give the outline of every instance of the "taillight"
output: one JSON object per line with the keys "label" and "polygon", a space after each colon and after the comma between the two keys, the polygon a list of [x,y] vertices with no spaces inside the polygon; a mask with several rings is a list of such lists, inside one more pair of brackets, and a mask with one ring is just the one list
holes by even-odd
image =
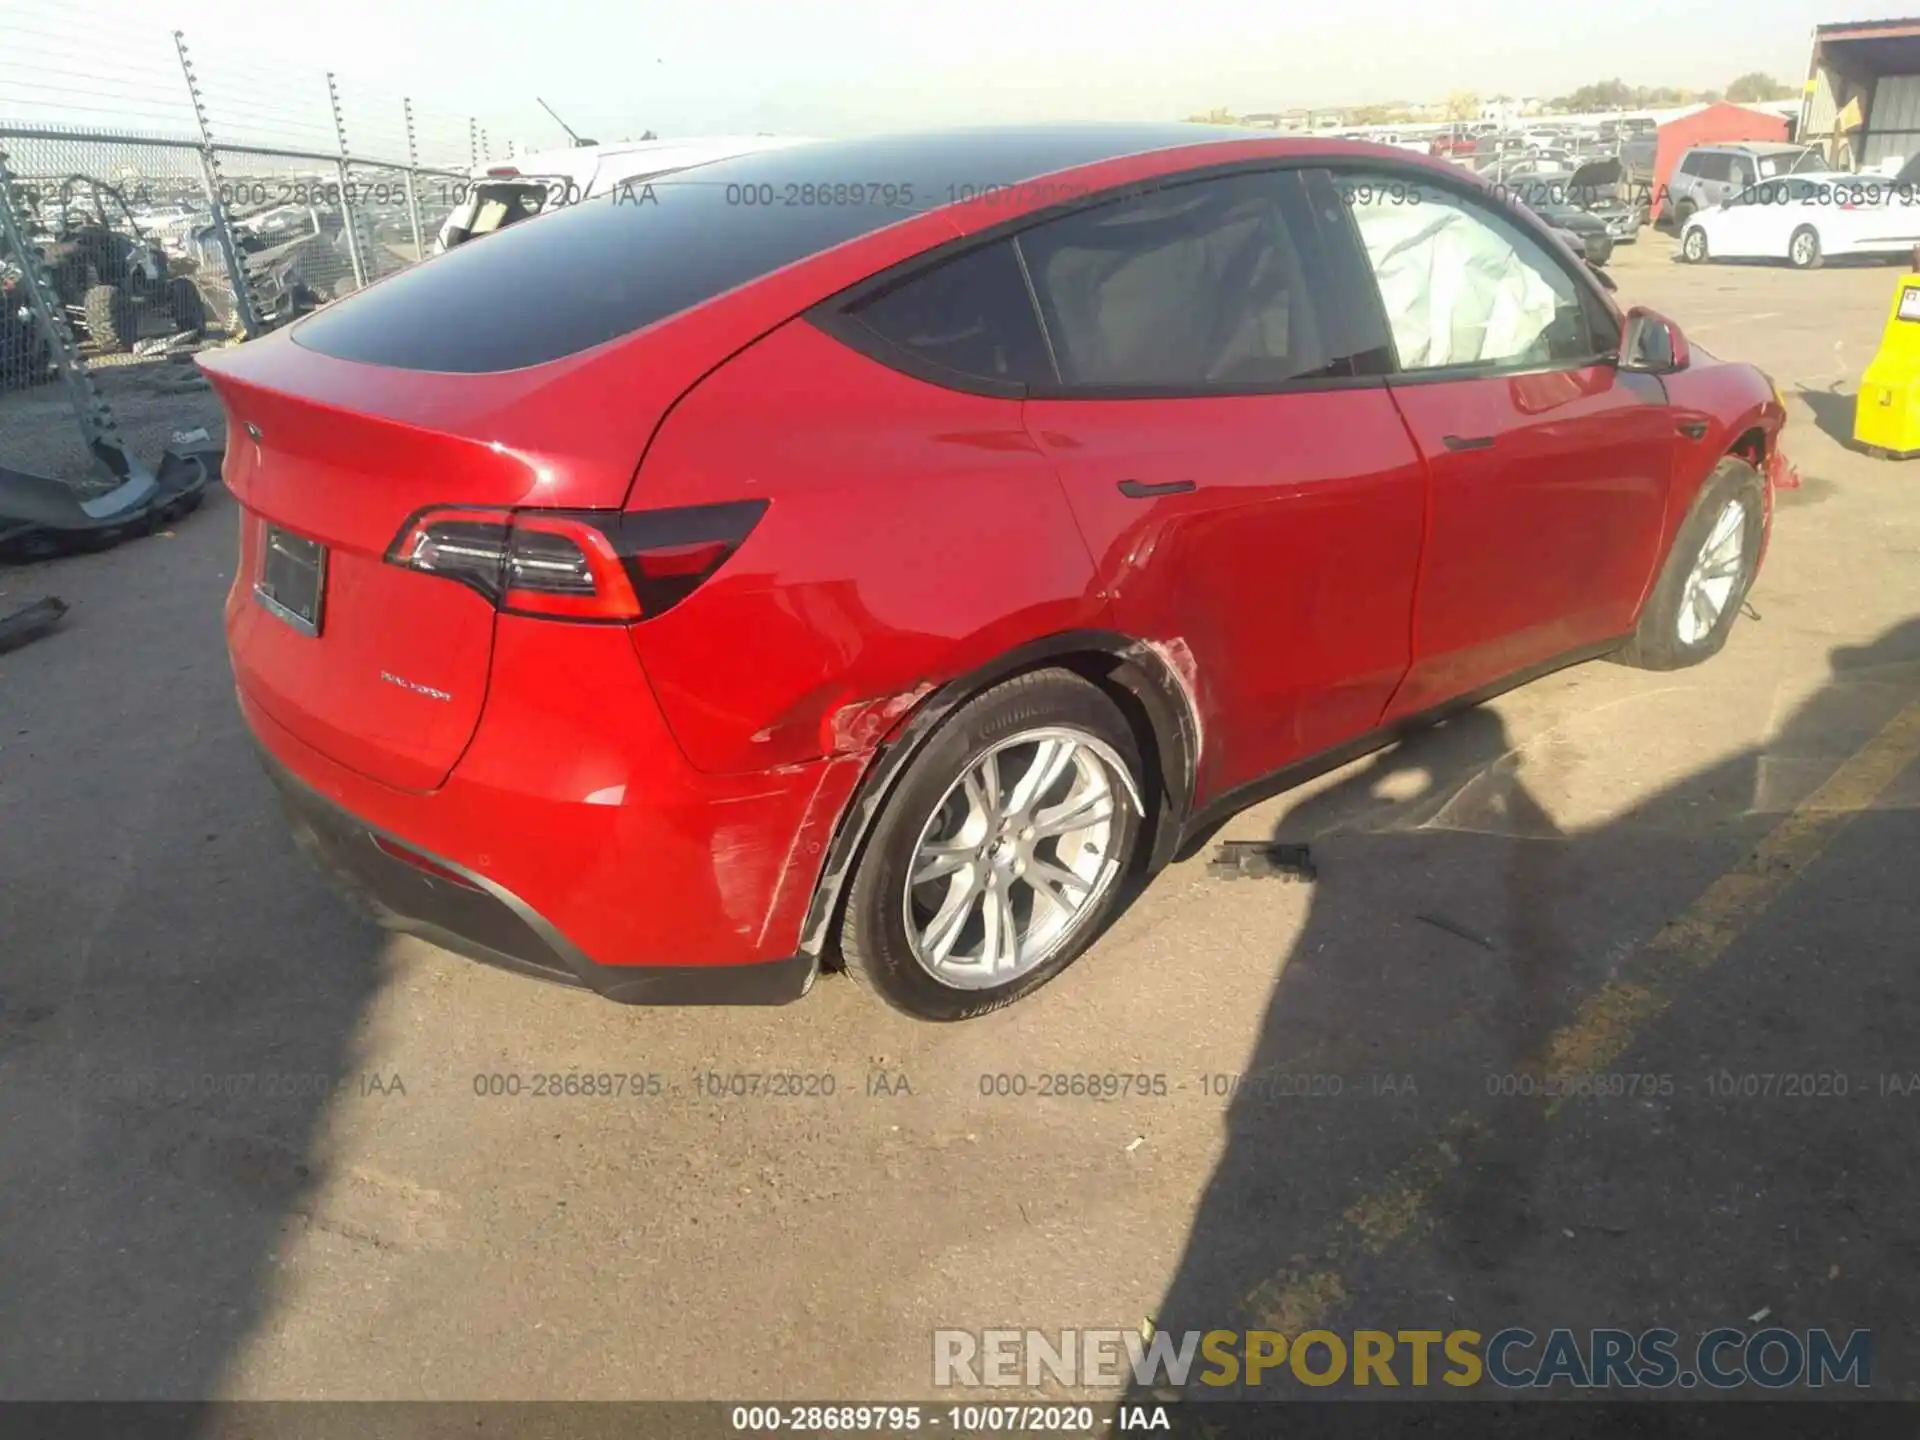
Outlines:
{"label": "taillight", "polygon": [[621,624],[657,615],[677,604],[721,567],[749,534],[767,507],[766,501],[745,501],[656,511],[628,512],[535,511],[448,506],[426,509],[408,522],[387,552],[387,562],[469,586],[507,613]]}

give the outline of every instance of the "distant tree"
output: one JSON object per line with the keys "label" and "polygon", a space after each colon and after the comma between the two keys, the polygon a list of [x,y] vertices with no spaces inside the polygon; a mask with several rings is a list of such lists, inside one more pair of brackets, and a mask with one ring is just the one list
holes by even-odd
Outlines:
{"label": "distant tree", "polygon": [[1555,107],[1574,113],[1582,113],[1631,107],[1635,102],[1635,91],[1616,78],[1583,86],[1568,95],[1553,101]]}
{"label": "distant tree", "polygon": [[1480,113],[1481,105],[1479,98],[1474,92],[1462,90],[1448,91],[1445,102],[1445,118],[1451,121],[1467,121],[1477,119]]}
{"label": "distant tree", "polygon": [[1216,108],[1203,114],[1196,114],[1186,117],[1189,123],[1200,123],[1222,125],[1236,125],[1239,120],[1226,108]]}
{"label": "distant tree", "polygon": [[1762,72],[1751,72],[1742,75],[1730,82],[1725,93],[1728,100],[1736,102],[1750,102],[1776,100],[1790,97],[1793,93],[1793,88]]}

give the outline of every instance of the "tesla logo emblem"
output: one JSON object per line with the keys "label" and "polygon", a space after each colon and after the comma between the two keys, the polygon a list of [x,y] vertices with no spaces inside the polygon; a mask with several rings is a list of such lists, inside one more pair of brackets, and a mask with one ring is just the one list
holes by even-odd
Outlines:
{"label": "tesla logo emblem", "polygon": [[413,693],[441,702],[450,702],[453,698],[449,692],[413,681],[383,670],[380,677],[383,681]]}

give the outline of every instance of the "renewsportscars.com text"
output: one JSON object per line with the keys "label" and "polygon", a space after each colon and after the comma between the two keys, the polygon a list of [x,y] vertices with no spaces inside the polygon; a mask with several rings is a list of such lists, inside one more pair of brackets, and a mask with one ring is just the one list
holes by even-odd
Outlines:
{"label": "renewsportscars.com text", "polygon": [[933,1383],[940,1388],[1061,1387],[1066,1389],[1226,1387],[1496,1387],[1507,1390],[1576,1389],[1734,1389],[1749,1385],[1774,1390],[1795,1386],[1867,1388],[1872,1376],[1872,1333],[1855,1329],[1842,1338],[1825,1329],[1715,1329],[1690,1340],[1669,1329],[1532,1330],[1509,1326],[1489,1335],[1473,1330],[1310,1330],[1291,1336],[1275,1331],[1140,1332],[1123,1330],[938,1330],[933,1335]]}

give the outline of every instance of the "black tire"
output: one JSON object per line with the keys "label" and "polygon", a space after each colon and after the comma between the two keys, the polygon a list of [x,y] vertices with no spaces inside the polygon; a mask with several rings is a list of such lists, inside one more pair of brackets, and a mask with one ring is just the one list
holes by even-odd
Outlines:
{"label": "black tire", "polygon": [[177,333],[184,333],[197,340],[203,336],[207,322],[207,305],[197,286],[188,277],[174,277],[168,282],[166,293],[168,312]]}
{"label": "black tire", "polygon": [[[1142,767],[1137,740],[1117,706],[1095,684],[1062,670],[1042,670],[1018,676],[986,691],[959,708],[930,737],[896,782],[863,846],[846,900],[839,940],[846,971],[899,1010],[922,1019],[945,1022],[974,1018],[1013,1003],[1056,977],[1098,935],[1126,894],[1138,865],[1141,818],[1127,791],[1139,792]],[[918,842],[968,771],[998,746],[1037,728],[1067,728],[1097,742],[1126,772],[1126,780],[1109,774],[1115,799],[1105,866],[1092,895],[1037,964],[1000,985],[969,989],[938,980],[916,957],[907,929],[908,879]]]}
{"label": "black tire", "polygon": [[128,351],[137,338],[138,314],[135,302],[122,288],[114,285],[97,285],[87,291],[83,304],[89,339],[102,352],[118,353]]}
{"label": "black tire", "polygon": [[[1636,668],[1659,671],[1677,670],[1701,663],[1721,650],[1754,581],[1763,536],[1764,484],[1758,472],[1744,460],[1730,456],[1722,460],[1704,486],[1674,540],[1658,580],[1643,609],[1635,634],[1626,646],[1610,658]],[[1746,507],[1739,569],[1728,598],[1711,628],[1693,640],[1684,639],[1680,627],[1682,606],[1687,598],[1689,576],[1716,526],[1735,501]]]}
{"label": "black tire", "polygon": [[1690,202],[1684,201],[1679,203],[1674,213],[1673,221],[1675,230],[1683,233],[1686,226],[1696,211],[1696,207]]}
{"label": "black tire", "polygon": [[1696,264],[1707,262],[1710,258],[1709,245],[1704,231],[1697,228],[1682,233],[1680,254],[1683,261]]}
{"label": "black tire", "polygon": [[[1797,227],[1789,239],[1787,259],[1793,268],[1808,270],[1819,268],[1824,260],[1817,231],[1810,225]],[[1803,239],[1807,242],[1804,248],[1800,243]]]}
{"label": "black tire", "polygon": [[32,317],[0,316],[0,389],[25,388],[44,382],[51,375],[51,346],[40,329],[37,319]]}

